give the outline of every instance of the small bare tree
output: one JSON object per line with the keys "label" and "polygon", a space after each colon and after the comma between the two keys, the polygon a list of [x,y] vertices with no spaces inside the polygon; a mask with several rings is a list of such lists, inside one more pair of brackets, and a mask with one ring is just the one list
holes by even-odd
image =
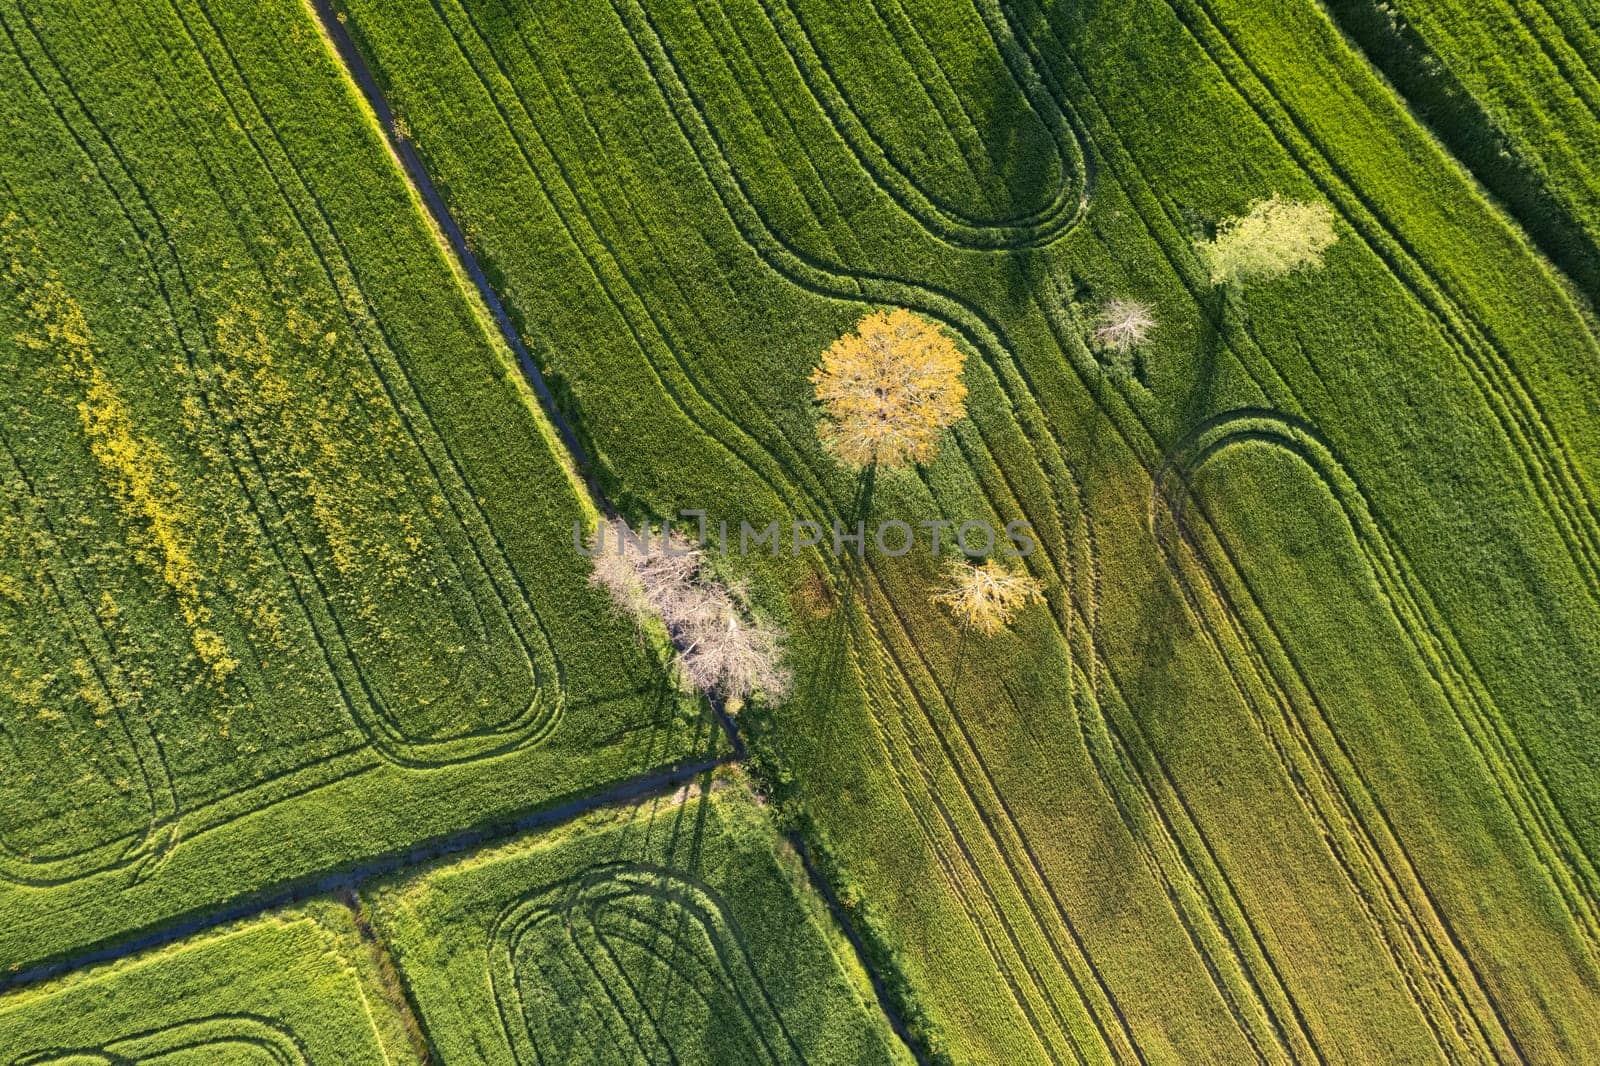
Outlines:
{"label": "small bare tree", "polygon": [[676,623],[669,626],[681,642],[677,666],[692,686],[703,691],[717,690],[730,702],[742,702],[757,692],[775,703],[786,695],[791,683],[788,673],[782,666],[778,634],[772,627],[745,619],[735,599],[720,586],[699,590],[681,605]]}
{"label": "small bare tree", "polygon": [[663,624],[675,649],[675,666],[683,681],[698,691],[718,694],[734,708],[756,693],[775,704],[787,696],[793,679],[782,663],[781,634],[773,626],[754,618],[742,587],[725,585],[706,570],[703,553],[676,531],[632,537],[621,519],[602,524],[595,538],[591,581],[608,591],[615,604],[644,629]]}
{"label": "small bare tree", "polygon": [[868,314],[859,321],[856,332],[840,337],[826,350],[811,379],[825,418],[819,434],[825,446],[845,464],[858,468],[882,464],[888,468],[929,461],[936,452],[941,433],[963,416],[966,388],[961,378],[964,355],[942,328],[906,309]]}
{"label": "small bare tree", "polygon": [[1118,297],[1109,300],[1095,320],[1093,339],[1098,346],[1118,354],[1127,354],[1143,344],[1157,324],[1149,305],[1136,300]]}
{"label": "small bare tree", "polygon": [[961,628],[992,636],[1006,626],[1025,605],[1043,600],[1043,588],[1039,581],[1027,574],[1010,570],[992,559],[978,566],[963,560],[952,560],[947,569],[945,585],[933,596],[935,602],[947,608]]}
{"label": "small bare tree", "polygon": [[672,600],[683,590],[691,587],[699,567],[698,551],[677,531],[664,535],[645,529],[636,537],[620,518],[601,523],[592,545],[592,565],[591,582],[607,590],[616,605],[643,627],[662,617],[661,604]]}

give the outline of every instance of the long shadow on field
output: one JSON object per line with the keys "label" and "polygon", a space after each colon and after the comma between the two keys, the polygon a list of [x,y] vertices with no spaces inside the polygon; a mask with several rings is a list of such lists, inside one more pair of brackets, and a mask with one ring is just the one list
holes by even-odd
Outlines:
{"label": "long shadow on field", "polygon": [[688,722],[682,713],[685,698],[670,677],[670,664],[664,663],[653,678],[647,691],[653,708],[652,723],[648,728],[636,731],[629,738],[630,747],[636,752],[628,759],[630,767],[648,768],[660,765],[674,749],[674,737],[685,728],[692,729],[692,741],[689,750],[713,759],[725,752],[723,729],[713,709],[702,706],[702,713]]}
{"label": "long shadow on field", "polygon": [[[1035,296],[1046,283],[1046,276],[1051,267],[1052,258],[1048,247],[1026,245],[1010,250],[1005,261],[1006,293],[1010,310],[1021,312],[1030,306]],[[1006,178],[1018,202],[1030,202],[1045,194],[1050,177],[1046,169],[1032,163],[1025,153],[1015,152],[1007,156]],[[1093,164],[1087,150],[1084,161],[1086,170],[1082,177],[1086,196]],[[1050,38],[1043,43],[1046,49],[1055,47],[1054,39]],[[1056,59],[1046,56],[1046,62],[1053,63]]]}
{"label": "long shadow on field", "polygon": [[[1200,333],[1191,383],[1183,398],[1175,405],[1177,434],[1175,440],[1182,440],[1195,425],[1212,414],[1217,400],[1217,386],[1222,352],[1226,343],[1223,328],[1230,316],[1243,316],[1244,310],[1236,294],[1228,287],[1218,286],[1199,299],[1201,314],[1198,322]],[[1173,442],[1167,442],[1163,447],[1170,447]]]}
{"label": "long shadow on field", "polygon": [[[857,583],[852,575],[839,601],[822,606],[827,613],[817,626],[806,636],[814,651],[808,660],[811,667],[800,679],[792,706],[809,708],[831,716],[839,704],[840,694],[849,691],[849,646],[854,637],[850,623],[852,612],[865,609],[858,601],[856,593]],[[814,732],[824,746],[817,754],[819,765],[837,765],[835,747],[849,732],[825,725]],[[773,749],[773,740],[764,717],[757,717],[751,724],[751,745],[759,761],[766,752]],[[789,787],[787,778],[778,780],[779,787]],[[847,563],[846,570],[851,573],[854,568]]]}
{"label": "long shadow on field", "polygon": [[857,478],[853,496],[845,517],[846,525],[852,529],[859,522],[866,522],[870,515],[877,484],[878,466],[874,463],[864,468]]}
{"label": "long shadow on field", "polygon": [[1518,221],[1541,251],[1573,281],[1592,305],[1600,297],[1600,247],[1553,190],[1537,161],[1525,160],[1494,119],[1431,48],[1421,34],[1387,5],[1371,0],[1323,0],[1326,11],[1371,64],[1387,78],[1416,115]]}
{"label": "long shadow on field", "polygon": [[[713,773],[709,771],[671,794],[657,794],[622,814],[628,821],[609,854],[590,865],[595,877],[640,864],[682,880],[688,886],[717,881],[717,868],[708,867],[704,849],[712,813]],[[623,957],[613,957],[632,996],[636,997],[648,1017],[668,1024],[687,1001],[704,1000],[706,992],[691,977],[707,961],[703,958],[705,913],[698,907],[668,905],[674,897],[662,896],[648,939],[637,942],[644,958],[656,961],[641,971],[630,969]],[[768,979],[787,972],[780,962],[764,971],[751,967],[745,972],[759,991],[758,1001],[767,1003],[781,1029],[784,1023],[777,1011],[777,999],[768,989]],[[745,942],[736,924],[726,928],[730,939],[721,947],[740,948]],[[719,949],[716,957],[737,968],[740,951],[725,954]],[[800,1063],[805,1059],[791,1038],[787,1046]],[[720,1008],[732,1011],[743,1003],[734,999]]]}
{"label": "long shadow on field", "polygon": [[[976,101],[973,110],[973,120],[981,125],[979,132],[992,153],[993,164],[1000,184],[1006,191],[1009,209],[1025,213],[1032,204],[1048,201],[1052,182],[1073,180],[1071,175],[1060,174],[1027,138],[1024,113],[1015,106],[1016,84],[1008,72],[1001,77],[989,79],[992,90],[987,99]],[[1005,266],[1008,300],[1011,307],[1018,308],[1029,304],[1049,265],[1049,255],[1044,249],[1028,244],[1008,251]],[[978,67],[979,75],[991,73]]]}

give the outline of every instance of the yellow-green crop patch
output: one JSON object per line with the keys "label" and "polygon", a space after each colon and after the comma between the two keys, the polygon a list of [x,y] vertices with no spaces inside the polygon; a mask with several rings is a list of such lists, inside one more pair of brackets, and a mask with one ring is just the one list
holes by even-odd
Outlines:
{"label": "yellow-green crop patch", "polygon": [[0,578],[0,974],[171,918],[553,802],[659,766],[705,756],[714,732],[698,708],[662,688],[658,663],[586,582],[586,567],[570,548],[573,526],[592,512],[502,342],[454,270],[309,11],[294,0],[205,4],[184,0],[107,0],[93,5],[6,0],[0,10]]}
{"label": "yellow-green crop patch", "polygon": [[863,1066],[911,1061],[878,1008],[865,974],[790,850],[740,785],[689,791],[626,808],[598,812],[568,826],[371,890],[376,927],[394,951],[428,1039],[443,1061],[476,1061],[490,1064],[630,1062],[820,1064]]}
{"label": "yellow-green crop patch", "polygon": [[[745,722],[784,769],[863,926],[904,979],[923,1039],[958,1062],[1586,1059],[1595,1055],[1600,901],[1595,673],[1600,667],[1600,431],[1596,337],[1547,262],[1462,173],[1313,1],[1171,0],[1145,5],[885,0],[864,13],[808,0],[558,2],[345,0],[349,24],[514,312],[547,360],[617,496],[658,517],[691,507],[728,521],[1028,520],[1040,541],[1027,566],[1049,597],[993,641],[962,637],[929,599],[943,563],[927,554],[729,558],[790,627],[797,696]],[[900,305],[943,324],[968,350],[968,411],[936,461],[914,472],[857,480],[819,447],[809,374],[819,354],[870,309]],[[1195,243],[1274,193],[1330,210],[1338,239],[1315,269],[1238,288],[1213,288]],[[1094,316],[1118,296],[1149,303],[1158,325],[1134,359],[1120,362],[1089,343]]]}
{"label": "yellow-green crop patch", "polygon": [[296,911],[277,913],[191,941],[6,996],[0,1003],[0,1061],[24,1066],[85,1066],[89,1064],[158,1063],[168,1066],[226,1063],[241,1066],[310,1066],[315,1063],[337,1063],[341,1066],[385,1066],[418,1061],[412,1042],[347,908],[323,901]]}

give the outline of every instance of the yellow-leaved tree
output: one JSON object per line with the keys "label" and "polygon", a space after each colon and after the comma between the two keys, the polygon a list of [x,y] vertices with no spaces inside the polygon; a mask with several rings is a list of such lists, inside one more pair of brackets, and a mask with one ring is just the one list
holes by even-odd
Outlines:
{"label": "yellow-leaved tree", "polygon": [[1043,600],[1043,588],[1038,580],[1025,573],[1011,570],[993,560],[977,565],[961,560],[953,560],[947,570],[946,583],[933,597],[935,602],[947,608],[961,628],[992,636],[1006,626],[1025,605]]}
{"label": "yellow-leaved tree", "polygon": [[839,338],[826,351],[811,378],[825,417],[819,432],[823,444],[843,463],[856,468],[880,465],[894,467],[927,462],[936,454],[941,433],[963,416],[967,389],[961,379],[964,355],[941,327],[906,309],[864,315],[854,331]]}

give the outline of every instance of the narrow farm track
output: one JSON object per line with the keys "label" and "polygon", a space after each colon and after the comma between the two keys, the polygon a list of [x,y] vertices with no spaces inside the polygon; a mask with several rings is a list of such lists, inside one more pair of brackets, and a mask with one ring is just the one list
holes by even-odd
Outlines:
{"label": "narrow farm track", "polygon": [[[917,1058],[900,1050],[822,908],[805,899],[805,873],[764,814],[761,801],[733,779],[719,779],[454,861],[411,871],[362,893],[376,930],[395,951],[405,980],[428,1029],[428,1045],[437,1061],[479,1058],[498,1063],[537,1064],[612,1061],[679,1063],[737,1060],[788,1066],[814,1061],[905,1065]],[[473,1010],[465,1015],[448,1007],[471,998]],[[443,965],[418,965],[429,954]]]}
{"label": "narrow farm track", "polygon": [[[346,322],[359,337],[370,330],[375,336],[361,345],[392,406],[427,465],[426,479],[407,479],[407,490],[420,494],[422,484],[437,485],[451,505],[450,522],[435,521],[435,528],[447,542],[458,528],[467,531],[473,575],[462,574],[462,562],[455,565],[467,588],[478,588],[477,577],[485,577],[495,592],[501,614],[497,621],[506,624],[520,648],[534,696],[526,710],[502,727],[467,737],[470,746],[461,751],[409,745],[402,728],[394,723],[379,750],[394,751],[398,759],[429,763],[441,759],[472,758],[535,741],[555,728],[560,705],[546,706],[537,677],[536,659],[552,663],[557,691],[561,690],[561,664],[524,585],[509,565],[481,507],[468,490],[462,468],[438,432],[430,411],[411,387],[404,371],[395,361],[396,346],[380,319],[359,303],[361,291],[354,266],[306,180],[275,133],[279,157],[288,165],[297,188],[292,195],[254,136],[247,134],[260,162],[273,177],[280,194],[313,247],[330,287],[344,298]],[[275,130],[249,86],[246,75],[214,23],[202,8],[215,48],[228,57],[234,75],[254,113],[254,122],[247,121],[209,60],[206,69],[241,129]],[[197,54],[209,56],[211,49],[201,46],[176,3],[172,6]],[[486,640],[494,625],[484,618],[483,608],[474,599],[473,608]],[[538,630],[542,644],[536,653],[525,630],[528,618]],[[333,245],[339,260],[336,267],[322,249],[324,241]],[[422,412],[421,425],[414,425],[404,412],[409,408]],[[497,556],[491,559],[479,541],[490,541]]]}
{"label": "narrow farm track", "polygon": [[[404,372],[394,368],[384,371],[373,361],[378,379],[384,383],[391,403],[397,412],[403,412],[406,406],[414,406],[421,411],[428,429],[433,431],[428,447],[422,447],[416,429],[408,425],[408,431],[429,463],[429,474],[434,484],[443,485],[440,468],[432,453],[443,451],[442,467],[450,472],[450,488],[455,490],[447,494],[455,524],[494,543],[500,554],[491,564],[475,540],[469,540],[474,560],[482,574],[493,573],[492,585],[496,592],[504,620],[509,623],[522,648],[525,664],[531,675],[534,670],[534,653],[521,627],[530,616],[544,638],[542,655],[554,663],[558,691],[560,686],[561,664],[549,642],[548,633],[528,597],[526,588],[506,562],[502,545],[495,539],[481,507],[466,490],[461,467],[437,433],[431,414],[414,392],[401,404],[392,381],[405,382]],[[269,130],[273,129],[250,90],[242,68],[227,49],[225,40],[217,33],[214,22],[211,26],[217,42],[233,64],[234,74],[244,85],[246,95],[254,107],[260,126]],[[353,329],[368,321],[376,325],[381,348],[376,349],[392,356],[395,348],[380,322],[364,308],[358,307],[351,310],[348,319]],[[507,729],[508,743],[522,743],[527,737],[550,730],[556,723],[547,716],[546,722],[528,734],[521,723]],[[316,201],[299,170],[293,170],[296,180],[308,203],[315,205]],[[337,245],[338,239],[326,217],[318,208],[322,232]],[[330,271],[327,278],[337,291],[360,293],[358,284],[338,285]],[[355,277],[353,265],[340,248],[340,254],[344,259],[342,275],[353,282]],[[507,581],[515,586],[519,600],[514,608],[503,586]],[[486,636],[490,628],[483,618],[482,610],[473,604]],[[296,209],[297,220],[310,235],[306,221]],[[370,359],[376,359],[374,348],[365,346]],[[327,270],[327,260],[319,253],[318,259]],[[233,108],[232,98],[224,89],[223,94]],[[265,156],[261,156],[263,164],[267,162]],[[240,126],[248,128],[241,119]],[[286,150],[283,158],[289,159]]]}
{"label": "narrow farm track", "polygon": [[[119,183],[136,191],[136,201],[145,215],[162,233],[162,241],[156,242],[140,239],[134,243],[148,256],[152,242],[168,251],[170,265],[175,269],[180,291],[186,292],[190,309],[199,307],[185,277],[175,244],[160,221],[160,214],[152,208],[149,197],[126,168],[113,143],[85,109],[81,99],[73,91],[70,97],[88,129],[93,131],[88,140],[58,107],[56,112],[87,155],[91,144],[97,143],[100,150],[92,154],[106,187],[123,206],[125,218],[136,231],[143,229],[117,189]],[[139,846],[135,843],[105,851],[108,859],[93,868],[137,863],[148,872],[174,843],[173,833],[165,828],[179,813],[174,805],[170,783],[164,789],[156,783],[166,778],[166,769],[158,748],[145,744],[140,747],[146,753],[140,760],[142,772],[156,790],[152,799],[153,823],[147,838],[152,846]],[[189,839],[203,833],[209,825],[219,824],[216,819],[205,820],[205,809],[226,804],[236,796],[223,796],[198,807],[190,803],[183,811],[183,838]],[[256,476],[246,480],[241,472],[241,483],[247,496],[258,499],[271,495],[271,491],[260,474],[262,460],[257,453],[249,459]],[[276,548],[277,540],[264,534],[269,526],[282,527],[283,508],[276,504],[265,512],[257,511],[264,540]],[[554,727],[557,719],[546,713],[540,713],[541,724],[531,733],[524,729],[515,736],[514,743],[525,743]],[[331,656],[349,658],[347,643],[332,645],[336,650],[330,652],[329,645],[324,644],[324,655],[330,670],[330,678],[337,679],[342,675],[334,668]],[[171,290],[166,290],[167,309],[179,337],[188,332],[177,324],[183,317],[171,299]],[[53,876],[42,882],[38,874],[18,871],[18,879],[30,884],[66,884],[62,878]],[[35,34],[31,39],[41,60],[54,63],[41,41]],[[231,427],[216,429],[219,437],[237,439],[238,421],[233,421]],[[4,13],[0,13],[13,46],[20,45],[17,37]],[[314,582],[314,573],[308,561],[301,573],[302,581]],[[58,84],[70,88],[70,83],[59,68],[52,67]],[[150,277],[160,280],[167,276],[167,271],[159,269],[151,262]],[[258,783],[252,787],[260,794],[270,794],[273,790],[269,783]],[[71,880],[84,874],[86,867],[76,862]],[[369,685],[364,680],[360,683],[369,701],[375,698]],[[307,790],[305,786],[289,789],[285,796],[291,797]],[[373,740],[386,749],[382,734],[373,733]],[[308,619],[320,613],[325,619],[329,613],[324,609],[308,613]],[[395,751],[396,761],[405,761],[408,756]],[[315,602],[326,603],[327,598],[324,592]],[[357,721],[371,721],[367,717],[356,713]],[[304,560],[308,550],[302,545],[299,550]],[[353,708],[359,705],[347,695],[346,699]],[[44,83],[39,82],[41,92],[48,96]],[[26,58],[28,53],[19,48],[17,54]],[[20,31],[32,34],[31,26]],[[257,488],[249,487],[251,479],[256,482]],[[285,798],[277,795],[268,800]],[[335,286],[342,290],[350,286]]]}
{"label": "narrow farm track", "polygon": [[[1551,807],[1546,799],[1547,816],[1556,822],[1552,828],[1555,837],[1547,843],[1547,847],[1557,848],[1566,854],[1562,856],[1571,866],[1571,870],[1578,881],[1579,889],[1586,896],[1586,900],[1578,901],[1571,901],[1570,906],[1578,909],[1577,913],[1586,912],[1590,915],[1584,923],[1594,929],[1594,915],[1597,908],[1595,897],[1600,880],[1595,879],[1594,867],[1581,852],[1573,853],[1573,833],[1560,808]],[[1518,453],[1528,456],[1534,461],[1538,461],[1539,456],[1554,455],[1559,463],[1565,463],[1568,452],[1564,447],[1550,438],[1546,428],[1540,443],[1523,443],[1523,447],[1517,447]],[[1590,503],[1587,491],[1577,490],[1573,508],[1587,513],[1579,521],[1586,532],[1586,539],[1593,539],[1600,535],[1600,520],[1595,519],[1594,504]],[[1534,412],[1528,421],[1535,426],[1547,426],[1547,422],[1538,412],[1535,405],[1527,409]],[[1493,340],[1486,334],[1479,337],[1499,359],[1504,360],[1504,353],[1493,347]],[[1534,778],[1527,785],[1534,788],[1534,798],[1542,794],[1547,795],[1546,789]],[[1321,163],[1334,173],[1338,173],[1338,169],[1323,153]],[[1317,165],[1308,165],[1306,171],[1316,177],[1322,168]],[[1495,386],[1485,386],[1485,395],[1502,395]],[[1510,392],[1511,397],[1526,397],[1527,393],[1513,388]],[[1455,310],[1460,314],[1471,315],[1462,304],[1458,303]],[[1274,125],[1270,120],[1270,109],[1263,113],[1269,125]],[[1526,773],[1534,773],[1524,760]],[[1509,369],[1509,363],[1502,363],[1502,367],[1507,367],[1506,373],[1513,373]],[[1406,569],[1403,561],[1400,565],[1402,576]],[[1285,139],[1286,147],[1290,147],[1293,141]],[[1492,379],[1503,384],[1506,378]],[[1352,225],[1359,220],[1352,215]],[[1574,554],[1574,562],[1579,562],[1579,556]],[[1436,622],[1430,629],[1437,629],[1438,625]],[[1519,442],[1527,440],[1511,437]],[[1390,234],[1394,239],[1394,230],[1390,230]],[[1477,685],[1481,692],[1483,685]],[[1550,442],[1542,447],[1543,442]],[[1412,291],[1420,291],[1417,287]]]}
{"label": "narrow farm track", "polygon": [[1557,876],[1560,876],[1560,874],[1557,874]]}
{"label": "narrow farm track", "polygon": [[[989,352],[1002,351],[1002,346],[997,343],[992,343],[986,344],[982,343],[978,343],[979,351]],[[938,306],[938,314],[949,322],[949,315],[945,314],[941,314],[941,312],[947,312],[947,307],[942,306]],[[898,298],[904,299],[903,293],[895,293]],[[915,307],[915,301],[909,301],[914,304]]]}
{"label": "narrow farm track", "polygon": [[[557,429],[598,510],[614,519],[617,511],[601,494],[577,434],[558,406],[547,382],[466,241],[442,197],[438,193],[419,154],[409,142],[395,134],[394,116],[375,78],[328,0],[305,0],[308,8],[354,86],[372,112],[374,120],[406,176],[408,184],[447,243],[454,262],[464,272],[487,307],[541,402],[546,415]],[[738,760],[745,757],[744,742],[730,715],[718,700],[711,699],[712,708]]]}
{"label": "narrow farm track", "polygon": [[[332,1061],[352,1066],[370,1066],[427,1060],[410,1057],[407,1037],[381,1002],[378,971],[369,964],[359,916],[334,900],[321,899],[290,911],[189,941],[157,956],[66,979],[41,996],[27,990],[5,997],[0,1037],[0,1059],[14,1064],[200,1061],[305,1066]],[[68,1007],[74,988],[110,989],[123,1012]],[[264,996],[249,986],[266,977],[271,990]]]}
{"label": "narrow farm track", "polygon": [[[770,467],[755,457],[760,450],[746,431],[722,432],[722,427],[740,423],[750,427],[750,420],[734,418],[733,408],[710,396],[718,415],[713,424],[693,394],[711,391],[703,376],[683,361],[659,315],[645,299],[646,286],[633,280],[614,246],[627,244],[613,234],[636,227],[643,241],[653,243],[641,215],[637,222],[626,217],[637,212],[628,202],[607,206],[605,198],[589,195],[579,163],[561,161],[563,149],[549,146],[546,140],[566,133],[544,130],[533,119],[537,106],[519,99],[525,89],[560,95],[563,88],[551,88],[565,76],[556,63],[526,56],[514,43],[518,35],[484,29],[462,5],[437,5],[437,11],[477,74],[478,85],[493,103],[525,163],[562,214],[566,233],[583,252],[594,275],[606,285],[606,291],[648,358],[658,381],[676,380],[666,386],[670,396],[691,422],[722,442],[739,441],[729,446],[754,473],[758,462],[769,471],[794,471],[798,464],[789,456],[779,456]],[[682,29],[662,29],[642,7],[624,4],[618,12],[678,119],[702,167],[748,246],[791,282],[823,299],[864,299],[909,305],[947,322],[979,350],[1006,384],[1015,372],[1024,384],[1007,395],[1025,423],[1035,414],[1028,397],[1039,394],[1036,386],[1006,364],[1006,354],[1014,349],[1010,338],[950,292],[924,282],[907,282],[882,272],[866,272],[831,260],[850,254],[851,237],[842,232],[818,236],[802,250],[782,237],[783,225],[748,187],[755,172],[730,161],[731,132],[703,118],[718,105],[708,101],[703,77],[683,55]],[[987,816],[979,816],[983,834],[1012,849],[1010,876],[1030,886],[1026,839],[1020,847],[1013,839],[1015,818],[1000,796],[980,747],[967,735],[939,684],[921,679],[926,667],[907,654],[895,664],[894,674],[915,678],[911,688],[927,694],[898,705],[918,709],[918,716],[933,722],[930,739],[957,770],[966,793],[980,813],[987,807]],[[1401,897],[1383,887],[1369,892],[1359,887],[1356,895],[1383,902],[1374,904],[1373,920],[1395,930],[1390,952],[1401,975],[1411,975],[1411,989],[1419,996],[1444,996],[1422,1010],[1421,1022],[1434,1023],[1434,1034],[1447,1034],[1457,1028],[1450,1016],[1468,1013],[1445,1003],[1452,992],[1427,992],[1427,978],[1418,978],[1418,967],[1408,962],[1413,925],[1423,917],[1377,917]],[[720,56],[751,71],[745,83],[760,83],[773,76],[773,64],[755,53],[753,44],[721,25],[730,19],[714,18],[714,11],[695,11],[703,34],[715,43]],[[1229,337],[1242,352],[1235,352],[1269,400],[1279,399],[1293,411],[1293,396],[1276,364],[1259,353],[1250,358],[1255,341],[1248,328],[1238,328]],[[874,630],[868,633],[869,644],[903,642],[897,632],[911,632],[892,597],[884,596],[881,610],[874,610]],[[1366,867],[1385,862],[1381,848],[1359,839],[1342,845],[1346,869],[1354,885],[1365,885]],[[1001,509],[1017,506],[1012,501],[1027,496],[999,465],[992,498]],[[1028,959],[1021,959],[1021,971],[1011,967],[1010,989],[1014,1000],[1030,996],[1023,984],[1038,980]],[[1287,779],[1294,779],[1303,760],[1295,746],[1276,747]],[[1132,448],[1152,470],[1163,458],[1158,435],[1150,434],[1149,443]],[[898,773],[900,783],[937,778],[939,760]],[[574,110],[589,131],[597,130],[597,119],[585,109],[581,94],[573,90]],[[796,169],[826,174],[826,163],[804,154],[791,160]],[[774,476],[763,471],[762,481],[781,499],[793,499]],[[1007,936],[986,939],[993,957],[1011,950]],[[1267,980],[1267,972],[1237,981],[1242,988],[1261,987]],[[805,189],[806,203],[827,206],[817,189]],[[1046,1026],[1045,1016],[1030,1006],[1028,1012],[1034,1026]],[[1062,332],[1083,333],[1074,323],[1052,324]],[[1038,452],[1048,436],[1047,431],[1031,434]],[[981,914],[970,895],[966,904],[968,915]],[[978,882],[982,892],[994,892],[995,882]],[[817,504],[809,503],[796,514],[814,514]],[[1296,1014],[1291,1006],[1277,1011],[1281,1017]],[[1065,573],[1060,555],[1053,563],[1059,573]],[[1437,1039],[1452,1045],[1456,1037],[1439,1035]],[[1072,364],[1079,352],[1063,352]],[[1394,884],[1395,874],[1378,874]],[[1072,627],[1064,627],[1070,648]],[[894,717],[880,711],[878,721]],[[1356,836],[1372,836],[1363,827]],[[1067,492],[1057,484],[1058,499]],[[949,856],[958,852],[944,852],[949,873]],[[886,753],[894,758],[892,740]],[[1402,914],[1414,907],[1409,903],[1402,907]],[[906,745],[917,752],[915,741]],[[796,122],[788,114],[783,122]],[[595,142],[604,144],[597,132]]]}
{"label": "narrow farm track", "polygon": [[[531,136],[538,136],[538,131],[536,131],[536,126],[533,126],[533,123],[518,123],[522,129],[530,131]],[[819,517],[826,517],[827,511],[819,507],[815,510]],[[640,333],[637,334],[642,338],[645,334],[645,325],[640,325]],[[662,328],[658,325],[654,325],[654,331],[659,334]],[[632,301],[629,301],[629,306],[643,306],[643,301],[637,304],[632,303]],[[605,269],[605,267],[597,267],[597,269]],[[1014,937],[1014,932],[1009,935]],[[977,868],[973,868],[975,873]],[[729,423],[731,427],[731,418]],[[646,347],[646,351],[648,351],[648,347]],[[530,164],[531,166],[531,159]]]}
{"label": "narrow farm track", "polygon": [[320,896],[358,891],[362,886],[408,868],[476,850],[490,844],[544,828],[571,822],[589,812],[610,807],[622,807],[675,791],[734,761],[731,755],[641,776],[504,822],[466,829],[435,840],[420,842],[409,850],[370,860],[346,870],[297,883],[277,886],[269,893],[183,918],[178,922],[92,950],[0,976],[0,993],[56,978],[64,974],[138,955],[181,942],[198,934]]}
{"label": "narrow farm track", "polygon": [[[558,407],[540,371],[471,250],[412,144],[394,135],[393,116],[378,84],[326,0],[308,0],[308,5],[352,81],[361,92],[416,193],[496,321],[580,471],[588,471],[588,461],[576,433]],[[426,856],[410,855],[404,860],[410,865],[481,845],[490,839],[574,819],[586,811],[673,791],[718,766],[746,758],[746,749],[738,727],[722,706],[714,701],[714,709],[732,750],[724,758],[652,777],[519,820],[499,833],[473,832],[428,849]],[[864,948],[845,911],[806,857],[806,870],[868,972],[879,1004],[894,1030],[920,1060],[923,1052],[909,1041],[904,1023],[888,998],[881,977],[865,965]],[[400,867],[393,863],[390,868],[372,867],[341,878],[337,888],[353,892],[359,883]],[[585,479],[595,503],[605,513],[614,514],[591,476]],[[785,1029],[785,1038],[797,1061],[804,1061],[804,1054]],[[782,1028],[781,1017],[769,999],[766,1007]],[[193,929],[173,934],[172,939],[192,934]],[[804,842],[795,843],[801,855],[806,855]]]}

